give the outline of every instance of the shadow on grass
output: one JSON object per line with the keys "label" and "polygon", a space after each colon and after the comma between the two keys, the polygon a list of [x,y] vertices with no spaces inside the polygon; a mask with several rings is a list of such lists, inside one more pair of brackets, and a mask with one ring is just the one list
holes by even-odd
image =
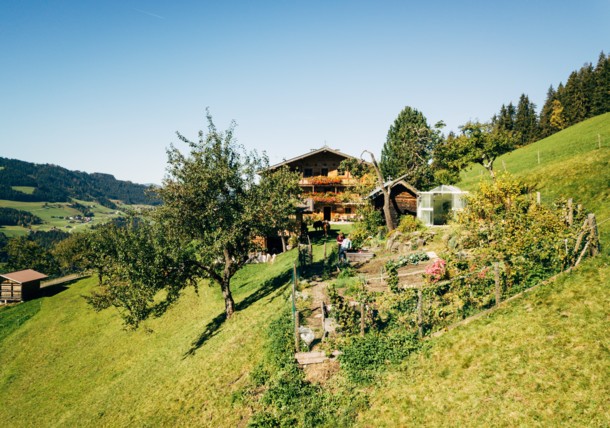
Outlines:
{"label": "shadow on grass", "polygon": [[68,289],[70,285],[71,285],[81,280],[83,278],[76,278],[68,280],[62,282],[47,286],[41,287],[36,296],[36,298],[51,297],[56,295]]}
{"label": "shadow on grass", "polygon": [[[260,288],[242,300],[236,303],[235,307],[236,311],[240,311],[244,310],[254,303],[276,292],[279,292],[269,300],[272,301],[280,295],[279,291],[281,291],[287,287],[292,277],[292,270],[289,269],[281,274],[269,280],[264,282]],[[227,319],[226,313],[222,312],[215,317],[206,325],[204,330],[192,344],[190,349],[183,355],[183,358],[194,355],[198,349],[202,347],[207,341],[218,333],[221,327]]]}

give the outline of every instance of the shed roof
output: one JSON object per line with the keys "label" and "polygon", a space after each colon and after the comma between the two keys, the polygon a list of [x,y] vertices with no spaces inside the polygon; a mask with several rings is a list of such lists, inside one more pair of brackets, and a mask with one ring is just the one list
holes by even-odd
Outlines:
{"label": "shed roof", "polygon": [[48,278],[48,276],[32,269],[28,269],[26,270],[19,271],[3,274],[0,275],[0,276],[9,280],[19,283],[25,283],[33,281],[40,280]]}
{"label": "shed roof", "polygon": [[[408,174],[404,174],[396,179],[387,181],[384,183],[384,187],[391,189],[396,185],[401,184],[411,191],[416,196],[419,192],[417,189],[404,180]],[[383,192],[381,186],[377,186],[367,197],[370,199],[375,198]]]}

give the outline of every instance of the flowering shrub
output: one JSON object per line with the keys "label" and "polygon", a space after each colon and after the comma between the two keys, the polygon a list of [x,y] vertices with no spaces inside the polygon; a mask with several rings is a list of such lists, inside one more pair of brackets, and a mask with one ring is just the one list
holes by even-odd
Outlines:
{"label": "flowering shrub", "polygon": [[306,198],[310,198],[315,202],[331,204],[337,203],[339,199],[337,194],[329,192],[326,193],[310,193],[304,194],[305,199]]}
{"label": "flowering shrub", "polygon": [[343,180],[339,177],[317,176],[313,176],[315,177],[310,177],[307,179],[311,184],[316,185],[326,185],[341,184]]}
{"label": "flowering shrub", "polygon": [[433,264],[427,267],[424,275],[425,275],[426,279],[431,283],[436,283],[442,279],[446,276],[446,261],[442,259],[438,259],[433,262]]}

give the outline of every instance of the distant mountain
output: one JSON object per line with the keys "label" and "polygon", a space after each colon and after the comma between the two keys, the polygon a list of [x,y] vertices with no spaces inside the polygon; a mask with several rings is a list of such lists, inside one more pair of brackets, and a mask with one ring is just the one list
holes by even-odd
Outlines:
{"label": "distant mountain", "polygon": [[117,207],[112,200],[119,200],[127,204],[144,204],[153,205],[161,203],[149,190],[150,186],[118,180],[110,174],[96,173],[91,174],[79,171],[71,171],[62,167],[50,164],[36,164],[19,160],[0,157],[0,199],[30,202],[69,202],[72,198],[90,201],[96,201],[102,205],[112,208]]}

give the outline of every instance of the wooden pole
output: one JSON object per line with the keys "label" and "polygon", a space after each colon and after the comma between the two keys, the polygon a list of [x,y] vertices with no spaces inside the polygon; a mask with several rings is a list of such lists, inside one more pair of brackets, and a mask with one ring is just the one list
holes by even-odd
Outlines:
{"label": "wooden pole", "polygon": [[324,260],[326,260],[327,256],[326,238],[324,238],[324,256],[323,254]]}
{"label": "wooden pole", "polygon": [[361,302],[360,315],[361,319],[360,320],[360,334],[363,338],[365,334],[365,303],[363,302]]}
{"label": "wooden pole", "polygon": [[568,209],[567,215],[567,219],[568,225],[572,226],[573,222],[573,199],[571,198],[569,198],[567,202],[567,211]]}
{"label": "wooden pole", "polygon": [[582,258],[588,249],[589,247],[590,242],[587,242],[585,246],[579,256],[576,262],[575,263],[574,267],[578,266]]}
{"label": "wooden pole", "polygon": [[588,216],[589,226],[590,230],[589,241],[591,244],[590,248],[591,256],[596,256],[600,251],[600,246],[597,226],[595,214],[591,213]]}
{"label": "wooden pole", "polygon": [[541,194],[540,192],[536,192],[536,196],[537,204],[540,205],[541,203]]}
{"label": "wooden pole", "polygon": [[417,294],[418,298],[417,307],[417,319],[419,338],[423,337],[423,294],[422,287],[421,285],[418,289]]}
{"label": "wooden pole", "polygon": [[581,229],[581,232],[577,238],[577,240],[574,249],[574,254],[575,254],[579,251],[582,240],[586,232],[589,222],[589,218],[585,219],[585,220]]}
{"label": "wooden pole", "polygon": [[326,315],[325,304],[323,300],[321,303],[321,308],[322,322],[323,334],[322,339],[323,341],[326,335]]}
{"label": "wooden pole", "polygon": [[499,263],[495,261],[494,266],[495,290],[495,296],[496,301],[495,303],[497,307],[501,302],[501,287],[499,271]]}
{"label": "wooden pole", "polygon": [[299,314],[297,310],[295,313],[295,352],[300,352],[300,343],[299,324]]}
{"label": "wooden pole", "polygon": [[294,326],[295,342],[295,352],[299,352],[300,348],[299,347],[299,316],[296,310],[296,291],[297,275],[296,262],[293,265],[293,270],[292,293],[292,309]]}

